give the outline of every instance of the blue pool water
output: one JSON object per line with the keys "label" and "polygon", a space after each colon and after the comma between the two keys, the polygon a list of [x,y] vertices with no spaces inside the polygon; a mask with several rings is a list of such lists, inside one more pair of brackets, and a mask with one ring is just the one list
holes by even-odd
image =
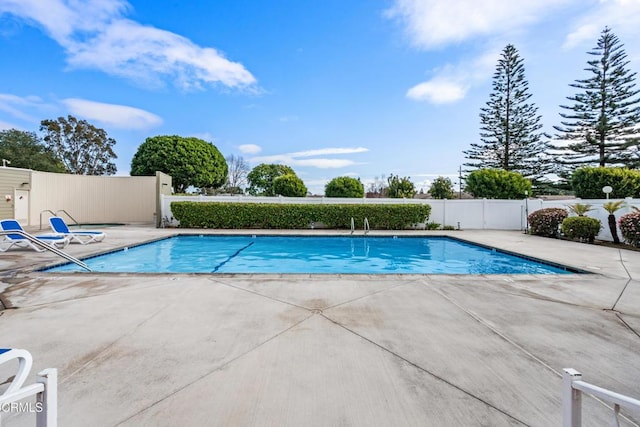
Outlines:
{"label": "blue pool water", "polygon": [[[566,274],[571,272],[563,268],[524,258],[450,238],[439,237],[354,237],[212,236],[181,235],[84,260],[93,271],[101,272],[208,273],[322,273],[345,274]],[[47,272],[84,271],[73,263],[46,270]]]}

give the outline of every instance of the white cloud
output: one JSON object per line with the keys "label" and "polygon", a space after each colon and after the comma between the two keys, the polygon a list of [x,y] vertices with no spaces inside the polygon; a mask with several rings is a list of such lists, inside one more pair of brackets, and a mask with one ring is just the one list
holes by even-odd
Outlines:
{"label": "white cloud", "polygon": [[369,151],[367,148],[362,147],[358,147],[354,148],[329,148],[310,150],[298,152],[290,153],[289,156],[294,157],[309,157],[321,155],[347,154],[366,152]]}
{"label": "white cloud", "polygon": [[4,112],[17,119],[32,122],[40,122],[37,118],[25,112],[24,110],[46,108],[46,104],[42,100],[42,99],[36,96],[30,96],[22,97],[10,94],[4,94],[0,93],[0,112]]}
{"label": "white cloud", "polygon": [[420,83],[410,88],[406,94],[407,97],[416,101],[425,101],[434,104],[443,104],[456,102],[464,98],[469,89],[476,83],[484,81],[491,73],[495,68],[499,53],[493,50],[490,50],[483,53],[471,60],[464,60],[455,65],[449,64],[436,69],[432,72],[433,76],[429,80]]}
{"label": "white cloud", "polygon": [[320,158],[308,159],[299,159],[287,154],[280,155],[262,156],[249,159],[252,163],[283,164],[290,166],[294,166],[313,167],[322,169],[339,168],[353,165],[355,162],[351,160],[343,159]]}
{"label": "white cloud", "polygon": [[640,32],[638,25],[640,18],[640,1],[636,0],[601,0],[598,5],[580,18],[575,25],[575,29],[568,34],[563,45],[564,48],[570,49],[588,42],[590,47],[595,46],[598,38],[602,30],[607,26],[611,28],[614,33],[620,37],[628,36],[629,37],[638,36]]}
{"label": "white cloud", "polygon": [[238,147],[239,151],[246,154],[256,154],[262,151],[262,149],[259,145],[251,144],[244,144],[239,146]]}
{"label": "white cloud", "polygon": [[419,101],[427,101],[434,104],[442,104],[455,102],[464,98],[468,88],[459,83],[442,78],[436,78],[429,81],[421,83],[409,89],[406,95],[409,98]]}
{"label": "white cloud", "polygon": [[66,50],[70,67],[78,68],[97,69],[106,73],[126,78],[145,85],[154,86],[163,85],[168,79],[183,90],[202,89],[204,85],[219,84],[231,88],[255,88],[256,79],[242,64],[230,61],[214,48],[198,46],[186,38],[171,32],[144,25],[125,18],[124,14],[132,8],[125,0],[90,0],[82,2],[75,0],[0,0],[0,12],[7,12],[43,27],[48,34]]}
{"label": "white cloud", "polygon": [[387,12],[387,16],[400,22],[405,26],[405,31],[414,46],[421,48],[429,49],[463,41],[479,35],[489,35],[509,31],[537,22],[545,15],[551,14],[558,7],[578,0],[496,0],[488,1],[466,0],[395,0],[394,4]]}
{"label": "white cloud", "polygon": [[290,166],[315,167],[313,168],[328,169],[341,168],[357,164],[353,160],[338,158],[329,158],[325,157],[309,158],[310,157],[332,155],[360,153],[368,151],[368,149],[363,147],[358,147],[354,148],[327,148],[288,153],[266,156],[261,156],[248,159],[254,163],[271,163],[284,164]]}
{"label": "white cloud", "polygon": [[79,116],[83,118],[96,121],[114,127],[124,129],[149,129],[161,125],[163,121],[160,117],[152,113],[136,108],[128,106],[98,102],[75,98],[63,99],[62,103],[70,110],[71,114]]}
{"label": "white cloud", "polygon": [[117,18],[130,9],[129,3],[124,0],[88,0],[81,2],[74,0],[0,0],[0,12],[7,12],[40,26],[55,40],[63,46],[70,41],[73,33],[98,31],[109,23],[113,19]]}

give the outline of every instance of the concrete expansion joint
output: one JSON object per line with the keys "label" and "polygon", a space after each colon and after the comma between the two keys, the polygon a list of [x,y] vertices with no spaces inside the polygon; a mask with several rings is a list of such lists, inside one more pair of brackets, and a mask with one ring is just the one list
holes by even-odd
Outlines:
{"label": "concrete expansion joint", "polygon": [[623,314],[616,311],[615,314],[617,318],[622,324],[639,338],[640,338],[640,332],[638,331],[632,326],[623,319],[622,315]]}

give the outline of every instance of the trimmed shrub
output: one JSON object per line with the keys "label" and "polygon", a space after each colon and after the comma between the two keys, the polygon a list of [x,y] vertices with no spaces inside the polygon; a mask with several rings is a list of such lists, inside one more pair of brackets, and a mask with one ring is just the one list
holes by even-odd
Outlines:
{"label": "trimmed shrub", "polygon": [[325,196],[328,197],[351,198],[362,198],[364,195],[364,186],[360,180],[358,179],[346,176],[333,178],[325,187]]}
{"label": "trimmed shrub", "polygon": [[549,237],[557,237],[559,228],[565,218],[567,218],[568,214],[567,210],[559,208],[545,208],[533,212],[528,217],[528,221],[530,226],[531,234]]}
{"label": "trimmed shrub", "polygon": [[302,180],[294,174],[284,174],[273,179],[273,191],[275,195],[279,195],[287,197],[306,197],[308,191]]}
{"label": "trimmed shrub", "polygon": [[601,199],[605,196],[601,189],[606,186],[611,186],[613,190],[609,197],[615,199],[619,199],[627,197],[637,197],[640,193],[640,171],[622,168],[600,167],[583,167],[574,171],[571,177],[571,185],[576,197],[587,199]]}
{"label": "trimmed shrub", "polygon": [[593,244],[595,237],[599,232],[601,228],[601,222],[597,219],[584,216],[577,216],[575,217],[568,217],[563,220],[561,228],[564,235],[570,239],[578,239],[581,241],[586,241]]}
{"label": "trimmed shrub", "polygon": [[470,192],[474,197],[492,199],[521,199],[525,198],[525,192],[530,195],[532,190],[531,182],[518,173],[499,169],[482,169],[470,173],[466,179],[466,191]]}
{"label": "trimmed shrub", "polygon": [[323,223],[327,228],[349,229],[353,217],[356,224],[362,225],[366,217],[372,229],[400,229],[407,228],[412,224],[423,222],[430,215],[431,206],[421,204],[402,205],[372,204],[333,204],[329,205],[313,204],[226,203],[206,202],[171,202],[171,208],[174,216],[183,228],[206,228],[239,229],[255,228],[270,229],[300,229],[309,228],[312,223]]}
{"label": "trimmed shrub", "polygon": [[622,216],[618,222],[620,229],[626,243],[632,245],[636,247],[640,247],[640,211],[636,211]]}

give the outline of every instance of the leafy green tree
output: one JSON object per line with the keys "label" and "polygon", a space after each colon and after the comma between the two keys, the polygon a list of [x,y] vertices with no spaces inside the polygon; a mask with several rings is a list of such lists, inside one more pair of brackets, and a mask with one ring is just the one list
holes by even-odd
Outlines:
{"label": "leafy green tree", "polygon": [[273,183],[273,190],[275,195],[279,195],[287,197],[305,197],[308,191],[302,180],[294,174],[286,174],[274,178]]}
{"label": "leafy green tree", "polygon": [[430,187],[429,192],[432,198],[437,199],[452,199],[454,196],[453,186],[452,182],[449,178],[443,177],[437,177],[432,183]]}
{"label": "leafy green tree", "polygon": [[259,196],[275,196],[276,194],[273,188],[273,183],[274,179],[282,175],[291,174],[295,175],[293,169],[288,166],[279,164],[260,164],[252,169],[247,176],[249,187],[247,191],[250,195]]}
{"label": "leafy green tree", "polygon": [[364,186],[360,180],[358,179],[346,176],[333,178],[325,187],[325,197],[352,198],[362,198],[364,195]]}
{"label": "leafy green tree", "polygon": [[554,145],[559,155],[557,159],[564,169],[564,175],[580,166],[632,166],[636,161],[634,153],[637,149],[637,127],[640,122],[640,99],[636,96],[640,91],[635,88],[635,73],[631,73],[627,67],[629,63],[623,46],[609,28],[604,28],[595,48],[588,53],[595,58],[588,62],[587,70],[593,74],[590,78],[578,80],[570,86],[583,91],[567,98],[574,105],[560,105],[567,113],[559,113],[563,120],[560,126],[553,127],[561,134],[556,136],[558,142]]}
{"label": "leafy green tree", "polygon": [[470,173],[466,179],[466,191],[470,192],[473,196],[478,198],[499,199],[521,199],[525,198],[526,194],[531,194],[531,182],[518,173],[499,169],[482,169]]}
{"label": "leafy green tree", "polygon": [[147,138],[139,147],[133,158],[131,166],[131,176],[153,176],[157,170],[171,175],[175,193],[184,193],[188,187],[193,186],[199,188],[219,188],[226,182],[228,169],[225,159],[215,145],[198,138],[165,135]]}
{"label": "leafy green tree", "polygon": [[12,167],[30,169],[39,171],[63,173],[67,171],[66,170],[59,159],[43,145],[37,135],[33,132],[29,132],[12,129],[0,131],[0,159],[5,159],[10,161]]}
{"label": "leafy green tree", "polygon": [[399,178],[399,176],[391,174],[387,180],[388,184],[387,197],[394,198],[412,198],[416,195],[416,190],[414,184],[410,181],[408,177]]}
{"label": "leafy green tree", "polygon": [[41,120],[40,131],[45,133],[44,140],[48,150],[54,154],[62,163],[68,172],[73,174],[94,175],[112,175],[116,173],[116,167],[112,160],[118,158],[113,149],[116,142],[113,138],[108,137],[107,132],[90,124],[85,120],[79,120],[69,114],[66,119],[60,116],[57,120]]}
{"label": "leafy green tree", "polygon": [[528,83],[525,77],[523,61],[515,47],[509,43],[504,49],[496,67],[493,79],[493,88],[486,106],[481,109],[480,117],[481,121],[480,143],[471,143],[471,149],[463,152],[470,161],[464,165],[474,169],[491,168],[517,172],[526,177],[536,180],[551,171],[551,164],[543,157],[549,146],[543,139],[548,136],[542,131],[541,117],[536,106],[530,101],[531,95],[528,90]]}

